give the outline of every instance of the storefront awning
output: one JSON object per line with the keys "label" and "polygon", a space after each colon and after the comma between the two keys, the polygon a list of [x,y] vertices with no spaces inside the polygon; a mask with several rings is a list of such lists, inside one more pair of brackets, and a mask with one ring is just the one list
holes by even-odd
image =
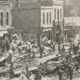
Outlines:
{"label": "storefront awning", "polygon": [[22,33],[22,30],[12,28],[7,30],[9,34],[10,33]]}
{"label": "storefront awning", "polygon": [[51,31],[51,28],[45,28],[44,27],[43,32]]}

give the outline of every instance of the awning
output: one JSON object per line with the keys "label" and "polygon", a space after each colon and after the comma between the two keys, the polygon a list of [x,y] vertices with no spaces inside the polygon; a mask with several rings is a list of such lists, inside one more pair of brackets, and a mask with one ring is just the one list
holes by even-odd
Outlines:
{"label": "awning", "polygon": [[22,30],[18,29],[11,28],[7,30],[9,34],[10,33],[22,33]]}
{"label": "awning", "polygon": [[45,28],[44,27],[43,32],[51,31],[51,28]]}
{"label": "awning", "polygon": [[4,30],[0,31],[0,37],[1,37],[5,34],[7,34],[7,31],[6,30],[2,31]]}

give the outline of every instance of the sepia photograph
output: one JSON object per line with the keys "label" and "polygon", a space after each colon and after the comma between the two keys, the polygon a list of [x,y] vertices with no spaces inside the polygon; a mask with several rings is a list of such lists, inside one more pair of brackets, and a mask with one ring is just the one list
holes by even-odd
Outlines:
{"label": "sepia photograph", "polygon": [[0,80],[80,80],[80,0],[0,0]]}

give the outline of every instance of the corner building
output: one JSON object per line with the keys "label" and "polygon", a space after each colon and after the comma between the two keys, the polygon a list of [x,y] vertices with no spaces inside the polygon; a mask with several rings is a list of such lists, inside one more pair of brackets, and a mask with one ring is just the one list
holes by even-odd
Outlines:
{"label": "corner building", "polygon": [[[59,24],[61,25],[61,29],[63,29],[62,25],[63,21],[64,16],[63,18],[64,14],[63,16],[63,0],[41,0],[41,26],[43,30],[43,34],[47,36],[49,40],[50,39],[51,39],[55,30],[52,31],[52,28],[55,29],[52,27],[56,27],[56,30],[58,28],[56,26]],[[55,26],[54,25],[53,21],[54,22],[55,20]],[[56,33],[55,32],[55,34],[56,34]]]}
{"label": "corner building", "polygon": [[9,0],[0,0],[0,36],[2,36],[7,33],[9,32],[7,30],[12,27],[12,17],[11,13],[12,5]]}

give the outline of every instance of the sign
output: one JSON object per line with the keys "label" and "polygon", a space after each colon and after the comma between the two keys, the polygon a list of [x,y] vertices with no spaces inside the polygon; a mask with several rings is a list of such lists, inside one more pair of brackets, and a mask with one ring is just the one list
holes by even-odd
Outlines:
{"label": "sign", "polygon": [[4,2],[5,1],[10,1],[8,0],[0,0],[0,1]]}
{"label": "sign", "polygon": [[30,3],[31,2],[32,3],[40,1],[38,0],[19,0],[20,3]]}
{"label": "sign", "polygon": [[11,3],[5,2],[0,2],[0,8],[12,8],[12,7]]}

